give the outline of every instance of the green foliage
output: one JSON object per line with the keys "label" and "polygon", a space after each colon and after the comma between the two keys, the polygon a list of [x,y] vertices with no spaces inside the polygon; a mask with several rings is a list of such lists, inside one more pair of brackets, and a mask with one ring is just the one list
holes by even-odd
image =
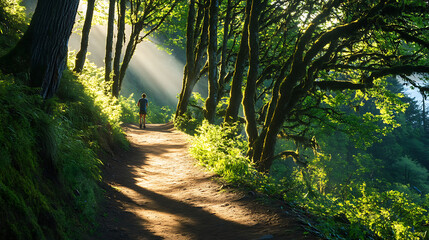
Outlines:
{"label": "green foliage", "polygon": [[[417,203],[410,200],[409,196],[403,193],[394,190],[380,192],[374,189],[368,189],[365,183],[358,185],[350,185],[350,190],[356,193],[346,199],[337,198],[332,195],[328,195],[315,199],[308,199],[305,203],[305,207],[313,212],[321,216],[342,217],[344,222],[332,222],[332,220],[326,219],[319,224],[323,227],[318,228],[329,239],[339,239],[338,232],[342,235],[341,239],[367,239],[372,235],[385,239],[421,239],[425,237],[427,233],[426,225],[429,219],[427,215],[428,209],[424,202]],[[326,221],[331,221],[330,225],[326,225]]]}
{"label": "green foliage", "polygon": [[201,125],[201,121],[198,120],[198,119],[190,117],[188,114],[185,114],[181,116],[175,118],[174,122],[175,128],[186,133],[190,135],[194,135],[197,133],[196,129]]}
{"label": "green foliage", "polygon": [[[109,1],[95,1],[92,21],[92,25],[106,25],[107,21],[108,21]],[[81,34],[82,32],[83,27],[86,15],[88,0],[84,0],[79,4],[82,6],[82,10],[78,9],[77,14],[76,21],[73,30],[73,32],[77,34]]]}
{"label": "green foliage", "polygon": [[20,0],[0,0],[0,56],[4,55],[10,48],[12,48],[21,35],[22,36],[26,29],[28,20],[25,14],[25,8],[19,5]]}
{"label": "green foliage", "polygon": [[[137,102],[134,98],[133,93],[127,98],[121,95],[119,98],[119,102],[122,108],[121,120],[126,123],[137,123],[139,115],[139,109],[136,103]],[[147,114],[146,119],[147,123],[166,123],[170,121],[172,116],[172,110],[167,106],[163,106],[161,107],[150,101],[147,110]]]}
{"label": "green foliage", "polygon": [[[107,121],[107,128],[102,130],[113,133],[113,141],[120,143],[123,147],[127,147],[128,143],[125,138],[120,125],[124,122],[136,122],[137,116],[138,116],[133,96],[116,98],[112,97],[110,89],[112,84],[104,81],[104,68],[100,68],[88,61],[86,61],[83,71],[78,75],[73,77],[80,85],[70,85],[67,83],[63,83],[58,95],[77,100],[77,104],[85,104],[94,109],[95,116],[86,116],[86,118],[81,118],[81,123],[84,124],[89,121],[94,123],[95,126],[101,127],[97,119],[97,118],[101,117]],[[74,52],[69,53],[69,59],[68,64],[70,69],[74,69]],[[80,91],[84,91],[86,95],[74,95],[74,92],[79,92],[74,88],[81,88]],[[73,116],[85,116],[85,113],[80,113],[78,114],[73,114]],[[70,71],[64,74],[72,74]],[[71,94],[70,97],[66,95]]]}
{"label": "green foliage", "polygon": [[[246,184],[262,192],[277,196],[304,207],[321,217],[318,227],[324,236],[331,239],[411,239],[424,238],[427,225],[427,200],[423,199],[428,181],[427,135],[422,132],[420,114],[413,114],[413,119],[408,116],[407,107],[414,105],[409,101],[405,100],[401,90],[395,91],[396,84],[385,76],[398,74],[397,67],[403,66],[411,71],[413,66],[427,66],[427,48],[424,43],[428,36],[426,27],[428,15],[421,12],[429,6],[421,1],[393,1],[388,3],[369,1],[352,1],[330,5],[323,2],[291,1],[287,8],[272,8],[271,1],[265,13],[264,25],[257,34],[259,39],[258,88],[254,96],[256,117],[248,121],[258,120],[259,144],[267,138],[263,134],[283,124],[279,135],[288,140],[295,140],[286,143],[288,148],[276,146],[277,153],[290,149],[297,150],[300,160],[284,159],[275,161],[269,176],[254,172],[250,165],[243,174],[241,164],[246,164],[247,160],[242,158],[244,151],[233,147],[235,135],[229,136],[225,127],[208,126],[205,122],[198,129],[191,152],[206,166],[233,182]],[[190,132],[189,126],[196,125],[196,118],[191,115],[176,119],[176,125]],[[318,146],[313,146],[314,153],[304,148],[307,139],[317,139]],[[427,80],[413,79],[400,75],[412,85],[425,84]],[[275,115],[267,117],[267,106],[277,106]],[[277,94],[292,100],[275,101]],[[234,41],[242,37],[231,29]],[[237,9],[244,9],[237,3]],[[355,28],[360,22],[365,24]],[[233,51],[227,53],[236,56]]]}
{"label": "green foliage", "polygon": [[399,157],[399,160],[392,165],[392,171],[393,169],[395,179],[399,182],[406,184],[410,184],[414,187],[416,187],[425,193],[429,193],[429,181],[428,183],[429,175],[429,171],[419,163],[407,156]]}
{"label": "green foliage", "polygon": [[[41,125],[50,120],[39,110],[33,111],[33,107],[26,106],[41,106],[42,102],[40,97],[29,97],[22,92],[30,90],[10,83],[13,80],[5,76],[1,76],[0,85],[0,100],[2,104],[0,119],[0,148],[1,154],[0,163],[1,167],[0,182],[0,211],[2,215],[2,227],[0,230],[0,236],[5,239],[15,236],[21,239],[31,239],[33,235],[42,239],[44,235],[42,228],[38,222],[39,213],[43,211],[50,215],[54,214],[54,210],[51,206],[47,205],[47,196],[40,192],[41,187],[38,183],[37,178],[41,177],[41,163],[37,161],[37,151],[38,147],[37,134],[31,129]],[[22,228],[22,226],[28,226],[28,228]],[[58,228],[58,234],[62,234]]]}
{"label": "green foliage", "polygon": [[261,173],[256,170],[254,165],[244,154],[247,150],[247,143],[240,134],[241,128],[239,125],[229,125],[219,126],[210,124],[206,121],[203,121],[202,125],[196,130],[197,134],[193,138],[191,142],[191,146],[189,150],[193,157],[200,161],[201,164],[222,177],[227,181],[233,184],[247,187],[266,194],[280,197],[286,188],[290,187],[289,182],[285,179],[278,180],[271,176]]}
{"label": "green foliage", "polygon": [[[188,10],[187,6],[187,2],[183,1],[180,1],[172,12],[169,16],[167,16],[166,20],[154,34],[158,41],[162,42],[162,44],[157,45],[167,52],[171,53],[173,49],[182,50],[183,51],[186,45],[186,30],[187,10]],[[167,49],[171,47],[172,49]]]}
{"label": "green foliage", "polygon": [[172,110],[167,106],[163,106],[161,107],[151,102],[149,108],[148,106],[147,121],[149,123],[166,123],[170,121],[171,121],[172,115]]}
{"label": "green foliage", "polygon": [[119,97],[119,104],[121,105],[122,111],[121,116],[121,120],[126,123],[134,123],[138,122],[138,108],[133,97],[133,94],[132,94],[127,98],[121,95]]}
{"label": "green foliage", "polygon": [[386,88],[391,84],[385,79],[380,79],[375,81],[376,87],[365,91],[338,91],[325,93],[323,99],[323,103],[333,110],[334,114],[328,114],[320,124],[324,133],[334,130],[343,132],[349,135],[356,146],[364,149],[371,146],[376,142],[380,142],[382,138],[400,126],[396,119],[399,113],[404,113],[407,108],[408,104],[401,101],[403,94],[391,92]]}
{"label": "green foliage", "polygon": [[195,92],[193,92],[191,97],[189,101],[188,108],[187,112],[182,116],[176,117],[174,121],[174,124],[176,128],[188,134],[193,135],[197,133],[196,129],[200,126],[201,126],[204,118],[203,112],[202,111],[205,100],[199,93]]}
{"label": "green foliage", "polygon": [[203,164],[211,170],[222,176],[228,181],[233,182],[237,182],[242,180],[243,176],[255,174],[255,171],[247,158],[242,154],[246,147],[246,141],[240,141],[241,136],[231,137],[236,135],[237,126],[226,126],[222,127],[214,125],[210,125],[207,121],[203,121],[202,126],[198,128],[197,133],[198,133],[193,139],[192,144],[189,150],[191,154]]}
{"label": "green foliage", "polygon": [[[81,99],[80,104],[87,102],[93,105],[95,112],[101,112],[104,118],[107,118],[108,123],[114,134],[114,137],[118,137],[115,141],[123,142],[121,143],[126,146],[128,144],[123,136],[121,126],[122,123],[137,123],[138,119],[139,111],[133,94],[127,97],[123,96],[119,96],[119,99],[112,97],[110,89],[111,88],[110,83],[106,83],[104,79],[104,68],[97,67],[94,63],[86,61],[84,70],[75,79],[82,85],[78,86],[69,86],[68,83],[64,83],[58,95],[66,95],[70,92],[76,92],[75,87],[84,88],[80,91],[85,91],[87,98],[83,100],[81,96],[75,96],[71,93],[72,95],[66,98]],[[154,103],[150,102],[148,107],[147,120],[148,123],[165,123],[171,120],[172,110],[169,107],[165,106],[160,107]],[[74,58],[74,52],[71,52],[69,56],[69,68],[73,70]],[[83,119],[82,123],[85,124],[86,121],[92,121],[91,116],[88,116],[89,119]],[[81,113],[74,116],[81,116],[86,113]]]}

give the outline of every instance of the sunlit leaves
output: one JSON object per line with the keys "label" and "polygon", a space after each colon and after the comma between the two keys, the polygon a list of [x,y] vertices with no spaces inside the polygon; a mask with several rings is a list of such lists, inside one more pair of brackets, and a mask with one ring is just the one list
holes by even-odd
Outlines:
{"label": "sunlit leaves", "polygon": [[160,26],[159,31],[155,32],[155,36],[159,37],[164,44],[162,45],[167,48],[169,47],[173,47],[181,49],[184,49],[186,45],[186,38],[185,40],[186,33],[187,7],[186,1],[180,1],[178,4],[166,20],[164,24]]}
{"label": "sunlit leaves", "polygon": [[5,46],[0,49],[0,55],[4,54],[6,50],[5,47],[12,47],[15,43],[15,42],[23,33],[28,24],[25,12],[25,8],[18,4],[19,0],[0,0],[0,44]]}
{"label": "sunlit leaves", "polygon": [[[239,135],[237,137],[237,126],[226,126],[222,127],[208,124],[208,122],[204,121],[202,126],[198,130],[198,134],[193,138],[191,147],[190,148],[190,153],[204,165],[213,171],[221,175],[228,181],[234,182],[245,180],[243,176],[249,175],[255,172],[249,160],[244,155],[246,144]],[[232,136],[236,136],[233,139]]]}
{"label": "sunlit leaves", "polygon": [[[289,172],[288,176],[279,175],[275,177],[257,173],[249,162],[243,155],[246,145],[241,137],[230,137],[237,134],[235,127],[209,125],[206,121],[198,130],[198,134],[192,140],[191,152],[203,165],[222,176],[228,181],[235,184],[244,184],[258,192],[277,196],[281,196],[292,204],[303,206],[313,214],[318,214],[316,222],[307,223],[326,239],[370,239],[376,237],[387,239],[419,239],[424,236],[429,219],[427,213],[429,209],[429,195],[423,196],[416,195],[411,196],[395,190],[376,190],[363,180],[378,177],[381,168],[379,160],[373,159],[369,154],[357,154],[353,157],[354,163],[347,161],[340,162],[333,156],[318,154],[315,159],[310,162],[307,168],[295,167],[280,164],[274,166],[273,173],[282,173]],[[332,175],[346,173],[352,175],[345,184],[333,188],[331,181]],[[330,165],[329,161],[335,163]],[[354,164],[355,168],[350,166]]]}
{"label": "sunlit leaves", "polygon": [[[92,21],[92,25],[100,25],[102,26],[107,24],[109,6],[109,2],[107,1],[103,1],[95,0],[93,16]],[[80,2],[79,7],[77,12],[76,21],[73,30],[73,32],[77,34],[81,34],[82,32],[84,22],[88,4],[88,0],[84,0]]]}

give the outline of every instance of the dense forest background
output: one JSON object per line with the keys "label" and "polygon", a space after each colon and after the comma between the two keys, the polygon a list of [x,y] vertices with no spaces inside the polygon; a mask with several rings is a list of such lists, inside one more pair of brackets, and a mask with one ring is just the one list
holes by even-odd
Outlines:
{"label": "dense forest background", "polygon": [[[192,0],[188,1],[166,0],[55,1],[39,0],[37,6],[30,1],[22,1],[27,7],[34,6],[34,13],[27,11],[16,0],[0,0],[0,68],[1,72],[0,155],[0,215],[0,237],[8,239],[76,239],[96,225],[95,216],[98,203],[101,157],[113,154],[116,147],[128,148],[121,129],[122,122],[136,122],[135,98],[151,84],[154,97],[149,109],[149,123],[173,121],[177,128],[194,135],[190,153],[204,165],[221,176],[232,185],[283,201],[306,214],[308,229],[326,239],[428,239],[429,217],[429,127],[427,121],[426,95],[428,90],[429,57],[429,4],[425,1],[362,0],[350,1],[333,1]],[[148,70],[134,76],[132,71],[150,62],[155,56],[137,49],[149,40],[172,57],[183,61],[181,92],[174,93],[168,86],[171,78],[164,75],[147,79]],[[86,60],[93,36],[106,47],[94,53],[102,67]],[[72,31],[80,34],[80,48],[70,52],[69,38]],[[177,67],[173,61],[165,61],[162,66],[153,67],[152,72],[164,72]],[[174,99],[177,94],[177,107],[172,115],[174,105],[159,107],[165,103],[156,98]]]}

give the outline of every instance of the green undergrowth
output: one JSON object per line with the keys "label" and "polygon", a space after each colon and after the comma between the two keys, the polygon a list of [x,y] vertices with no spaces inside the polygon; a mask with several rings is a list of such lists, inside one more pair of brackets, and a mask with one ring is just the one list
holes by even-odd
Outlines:
{"label": "green undergrowth", "polygon": [[[193,92],[191,98],[190,96],[188,108],[186,113],[180,116],[175,117],[174,122],[175,128],[190,135],[194,135],[197,134],[198,129],[202,124],[204,117],[202,110],[203,109],[205,100],[199,93]],[[221,102],[218,104],[220,105],[223,103]]]}
{"label": "green undergrowth", "polygon": [[[190,153],[203,165],[212,171],[218,174],[231,184],[258,192],[267,196],[283,200],[291,205],[304,210],[300,210],[306,217],[310,212],[313,217],[306,218],[307,228],[322,237],[328,239],[428,239],[429,221],[428,213],[429,207],[429,195],[423,196],[411,193],[405,186],[404,191],[376,188],[368,186],[364,181],[352,183],[338,187],[338,191],[324,192],[324,174],[319,171],[317,167],[310,165],[306,168],[295,166],[289,172],[279,169],[279,166],[273,166],[272,175],[261,174],[256,171],[253,165],[245,155],[247,143],[244,138],[239,137],[239,126],[224,126],[210,125],[205,121],[197,130],[191,141]],[[382,186],[389,186],[389,183],[381,183]],[[324,160],[320,159],[314,162]]]}
{"label": "green undergrowth", "polygon": [[133,111],[127,108],[131,100],[126,98],[117,99],[105,94],[102,79],[102,71],[88,63],[84,71],[78,75],[68,70],[64,72],[59,91],[54,98],[47,100],[41,99],[38,89],[31,89],[20,83],[27,81],[24,74],[21,78],[0,74],[0,157],[0,239],[79,239],[96,228],[95,218],[102,191],[97,184],[101,179],[100,167],[102,163],[98,156],[112,154],[117,147],[127,148],[128,144],[120,127],[122,122],[128,117],[126,113]]}
{"label": "green undergrowth", "polygon": [[[147,109],[146,123],[153,124],[157,124],[166,123],[171,121],[172,114],[172,110],[167,106],[160,106],[153,102],[149,102],[149,105]],[[139,121],[138,117],[139,115],[139,107],[136,105],[138,100],[136,100],[134,94],[132,94],[127,98],[123,97],[125,96],[120,96],[120,103],[123,108],[122,118],[123,122],[128,123],[132,123],[137,124]]]}
{"label": "green undergrowth", "polygon": [[197,134],[197,132],[200,125],[201,127],[202,119],[197,119],[192,117],[187,114],[184,114],[184,115],[176,117],[174,121],[175,128],[181,131],[187,133],[185,134],[193,135]]}

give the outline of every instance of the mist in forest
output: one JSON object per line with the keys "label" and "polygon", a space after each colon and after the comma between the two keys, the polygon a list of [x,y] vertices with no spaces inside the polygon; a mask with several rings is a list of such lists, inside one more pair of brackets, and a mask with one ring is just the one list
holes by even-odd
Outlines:
{"label": "mist in forest", "polygon": [[[184,52],[181,53],[177,51],[170,54],[160,48],[156,40],[152,38],[139,44],[127,70],[122,86],[121,95],[127,97],[133,94],[136,101],[144,91],[150,100],[160,106],[166,105],[173,109],[177,106],[177,97],[181,90],[182,86],[184,64],[183,59]],[[104,67],[105,50],[107,30],[107,26],[93,25],[90,32],[87,59],[100,67]],[[75,32],[81,32],[78,30],[73,32],[69,40],[69,50],[78,52],[80,49],[81,36]],[[37,1],[25,0],[22,2],[30,16],[36,7]],[[203,97],[207,97],[207,85],[202,82],[195,87],[194,91],[199,92]],[[82,3],[79,9],[84,15],[86,10]],[[126,34],[126,41],[131,30],[127,27]],[[124,43],[122,58],[126,47]],[[114,38],[114,47],[117,40]]]}
{"label": "mist in forest", "polygon": [[[160,48],[153,39],[150,41],[145,41],[139,44],[127,70],[124,81],[122,85],[121,95],[127,97],[133,93],[136,100],[143,92],[147,93],[149,99],[159,105],[166,105],[171,107],[175,107],[177,103],[177,97],[181,90],[184,64],[179,58],[178,53],[170,54]],[[107,26],[94,25],[91,30],[87,57],[89,61],[93,62],[100,67],[104,67],[105,50]],[[69,50],[79,51],[81,36],[77,34],[73,33],[70,39],[69,46]],[[199,91],[205,96],[203,87],[196,90]]]}

